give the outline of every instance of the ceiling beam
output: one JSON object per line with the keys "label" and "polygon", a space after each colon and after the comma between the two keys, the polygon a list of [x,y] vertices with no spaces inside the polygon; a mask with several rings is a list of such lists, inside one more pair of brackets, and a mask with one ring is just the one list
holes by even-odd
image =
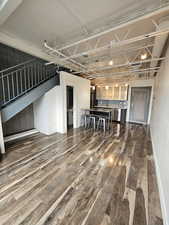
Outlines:
{"label": "ceiling beam", "polygon": [[161,57],[163,58],[153,58],[145,60],[139,61],[129,62],[124,64],[120,64],[111,66],[104,67],[91,69],[91,70],[76,72],[75,71],[75,75],[77,73],[84,73],[88,72],[87,73],[100,71],[105,70],[107,70],[115,68],[130,66],[140,64],[146,63],[154,61],[161,61],[165,59],[165,57]]}
{"label": "ceiling beam", "polygon": [[109,74],[105,74],[107,75],[105,76],[91,77],[87,79],[96,79],[99,78],[97,79],[102,78],[112,78],[116,77],[116,75],[119,77],[123,77],[133,75],[131,76],[136,75],[141,75],[142,74],[147,75],[151,72],[149,71],[142,71],[138,72],[133,72],[122,74],[113,74],[110,76]]}
{"label": "ceiling beam", "polygon": [[140,73],[138,74],[143,73],[147,73],[151,71],[158,71],[160,67],[153,67],[155,68],[150,68],[135,70],[129,70],[125,71],[117,72],[106,74],[96,74],[88,76],[88,78],[90,77],[95,78],[104,77],[116,75],[124,75],[134,73]]}
{"label": "ceiling beam", "polygon": [[[152,44],[145,45],[141,46],[126,48],[121,49],[119,50],[120,49],[114,50],[114,48],[112,53],[111,51],[111,59],[113,56],[117,56],[117,54],[121,55],[123,53],[129,53],[140,50],[150,48],[154,46],[153,42]],[[108,59],[110,60],[110,55],[109,57],[106,53],[106,55],[100,56],[99,59],[101,59],[105,60],[105,59],[109,60]],[[98,56],[94,56],[96,57],[92,57],[92,61],[93,61],[98,59]],[[89,57],[87,61],[88,62],[90,61],[91,62]]]}
{"label": "ceiling beam", "polygon": [[[123,46],[130,44],[147,39],[152,38],[158,36],[160,36],[164,34],[169,33],[169,28],[165,28],[157,31],[146,34],[145,34],[128,39],[120,41],[121,40],[112,43],[112,42],[104,46],[94,49],[88,50],[90,51],[83,52],[67,57],[66,56],[63,60],[62,58],[61,61],[65,61],[70,59],[74,59],[79,57],[81,56],[93,54],[97,53],[101,51],[104,51],[110,48],[122,47]],[[56,51],[58,51],[57,49]]]}
{"label": "ceiling beam", "polygon": [[[44,42],[44,47],[49,50],[53,53],[55,53],[60,56],[64,58],[67,58],[67,56],[59,51],[49,46],[45,40]],[[72,63],[81,67],[82,68],[87,68],[85,66],[80,63],[79,63],[72,59],[69,59],[65,61],[70,61]],[[53,63],[52,61],[51,64]],[[49,62],[48,65],[50,64]]]}
{"label": "ceiling beam", "polygon": [[148,19],[152,17],[168,11],[169,11],[169,5],[165,6],[161,8],[145,14],[141,16],[139,16],[135,18],[130,20],[129,18],[128,21],[124,21],[120,24],[104,31],[90,36],[81,40],[77,41],[73,43],[69,44],[57,49],[59,51],[61,51],[74,46],[85,42],[104,35],[109,33],[118,29],[120,29],[133,24],[142,20]]}

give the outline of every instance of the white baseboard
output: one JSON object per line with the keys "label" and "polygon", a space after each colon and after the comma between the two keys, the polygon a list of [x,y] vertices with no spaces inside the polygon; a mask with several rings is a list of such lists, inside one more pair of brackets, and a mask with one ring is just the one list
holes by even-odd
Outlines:
{"label": "white baseboard", "polygon": [[27,131],[12,135],[5,137],[4,136],[4,141],[5,143],[19,139],[30,135],[38,133],[39,131],[35,129],[34,129]]}
{"label": "white baseboard", "polygon": [[[153,154],[155,162],[155,168],[156,172],[157,180],[159,191],[161,205],[162,213],[163,221],[163,225],[169,225],[168,217],[167,212],[165,201],[164,191],[163,190],[163,186],[161,180],[160,171],[158,163],[158,161],[155,149],[155,145],[154,145],[152,133],[150,132],[151,136],[153,150]],[[151,127],[150,126],[150,131],[151,131]]]}

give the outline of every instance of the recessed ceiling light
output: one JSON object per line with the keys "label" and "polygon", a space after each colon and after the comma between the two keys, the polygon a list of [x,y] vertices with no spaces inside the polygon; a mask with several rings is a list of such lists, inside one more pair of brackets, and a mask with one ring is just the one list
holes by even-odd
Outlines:
{"label": "recessed ceiling light", "polygon": [[116,84],[115,87],[118,87],[118,84]]}
{"label": "recessed ceiling light", "polygon": [[125,86],[127,87],[128,85],[126,82]]}
{"label": "recessed ceiling light", "polygon": [[110,62],[109,60],[109,64],[111,67],[114,63],[112,59]]}
{"label": "recessed ceiling light", "polygon": [[109,88],[109,86],[105,86],[105,89],[108,90]]}
{"label": "recessed ceiling light", "polygon": [[147,58],[147,53],[145,53],[141,55],[141,59],[143,60]]}

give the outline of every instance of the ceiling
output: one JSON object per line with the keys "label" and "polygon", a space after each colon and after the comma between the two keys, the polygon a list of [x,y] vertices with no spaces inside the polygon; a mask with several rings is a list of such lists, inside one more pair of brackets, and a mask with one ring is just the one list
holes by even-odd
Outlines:
{"label": "ceiling", "polygon": [[125,16],[132,12],[140,10],[145,10],[145,6],[147,7],[157,5],[161,0],[127,0],[123,1],[115,0],[106,0],[102,1],[94,0],[52,0],[49,1],[45,0],[23,0],[22,4],[18,7],[16,11],[11,15],[1,28],[2,29],[16,35],[23,39],[35,44],[40,47],[45,39],[51,42],[55,42],[58,46],[67,42],[86,36],[91,33],[96,32],[107,25],[109,26],[110,22],[119,17]]}
{"label": "ceiling", "polygon": [[[94,0],[49,0],[23,0],[21,4],[17,8],[0,27],[0,31],[10,35],[12,35],[42,50],[47,54],[51,54],[55,62],[57,61],[80,72],[86,76],[90,76],[98,73],[97,69],[102,69],[99,74],[104,75],[108,74],[110,75],[123,70],[125,71],[126,67],[116,69],[114,68],[104,70],[110,60],[113,60],[113,65],[125,64],[130,61],[140,61],[140,55],[146,51],[148,59],[152,57],[153,46],[155,38],[148,38],[143,40],[120,46],[115,45],[114,47],[110,45],[119,42],[121,43],[123,40],[132,39],[138,36],[156,31],[157,27],[153,24],[152,19],[158,24],[161,18],[169,14],[169,12],[166,11],[151,18],[139,21],[123,27],[93,38],[89,38],[89,40],[64,49],[63,47],[80,40],[90,37],[99,33],[117,26],[161,7],[168,4],[169,0],[127,0],[123,1],[115,0],[106,0],[102,1]],[[54,49],[60,50],[61,55],[43,47],[44,40],[47,40],[47,44]],[[74,57],[66,61],[64,57]],[[145,64],[142,68],[146,68],[149,64]],[[142,48],[147,45],[149,49]],[[129,70],[128,65],[126,70]]]}

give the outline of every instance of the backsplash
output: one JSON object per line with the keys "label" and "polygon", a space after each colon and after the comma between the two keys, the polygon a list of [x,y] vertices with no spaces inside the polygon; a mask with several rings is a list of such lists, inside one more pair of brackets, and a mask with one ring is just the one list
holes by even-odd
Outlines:
{"label": "backsplash", "polygon": [[127,108],[128,102],[129,101],[114,100],[96,100],[96,104],[99,106],[110,106],[111,108],[111,106],[115,107],[115,106],[119,108]]}

